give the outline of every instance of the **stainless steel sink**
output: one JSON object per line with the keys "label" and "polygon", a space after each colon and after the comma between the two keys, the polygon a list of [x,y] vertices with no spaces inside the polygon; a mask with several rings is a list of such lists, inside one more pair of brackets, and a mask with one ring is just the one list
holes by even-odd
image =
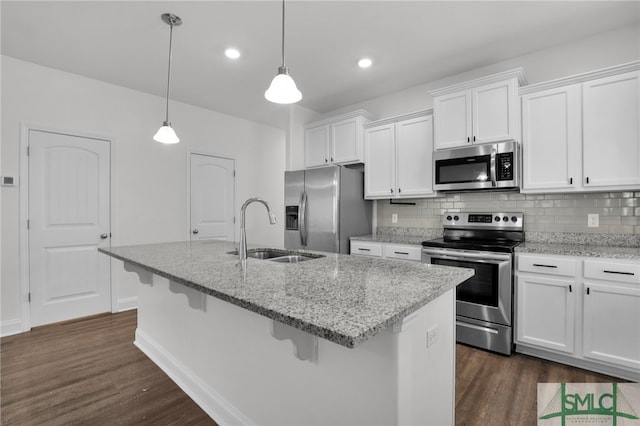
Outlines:
{"label": "stainless steel sink", "polygon": [[286,255],[288,256],[284,256],[270,259],[272,261],[282,263],[296,263],[308,260],[314,259],[314,257],[311,257],[299,255]]}
{"label": "stainless steel sink", "polygon": [[[248,249],[247,252],[247,257],[257,259],[268,260],[281,263],[296,263],[308,260],[325,257],[321,255],[309,253],[304,253],[288,250],[264,248]],[[236,250],[227,253],[234,255],[238,255],[238,251]]]}

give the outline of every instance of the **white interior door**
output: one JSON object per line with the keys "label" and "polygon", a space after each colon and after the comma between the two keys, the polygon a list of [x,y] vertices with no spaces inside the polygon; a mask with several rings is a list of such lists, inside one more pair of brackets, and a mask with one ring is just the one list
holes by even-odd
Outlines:
{"label": "white interior door", "polygon": [[95,139],[30,129],[29,134],[29,278],[31,305],[31,327],[106,312],[111,311],[111,287],[110,264],[108,256],[98,253],[97,248],[110,245],[110,141]]}
{"label": "white interior door", "polygon": [[234,173],[235,165],[233,159],[191,153],[190,158],[190,230],[191,240],[218,239],[234,241]]}

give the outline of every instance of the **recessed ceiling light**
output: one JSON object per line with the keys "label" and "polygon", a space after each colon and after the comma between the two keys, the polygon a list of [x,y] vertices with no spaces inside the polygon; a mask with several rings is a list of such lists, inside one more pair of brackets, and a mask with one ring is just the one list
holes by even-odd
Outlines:
{"label": "recessed ceiling light", "polygon": [[225,54],[228,58],[232,59],[236,59],[240,57],[240,53],[237,49],[233,48],[229,48],[225,50]]}
{"label": "recessed ceiling light", "polygon": [[372,60],[368,58],[363,58],[359,60],[358,61],[357,63],[360,68],[369,68],[372,64]]}

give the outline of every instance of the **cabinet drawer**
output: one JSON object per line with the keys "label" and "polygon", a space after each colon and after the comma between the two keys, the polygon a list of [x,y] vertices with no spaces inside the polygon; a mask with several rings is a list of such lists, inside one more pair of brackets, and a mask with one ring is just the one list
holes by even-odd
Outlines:
{"label": "cabinet drawer", "polygon": [[402,245],[392,244],[386,244],[384,247],[384,253],[385,257],[389,258],[398,259],[402,259],[416,261],[421,261],[421,246]]}
{"label": "cabinet drawer", "polygon": [[634,283],[640,283],[640,263],[623,263],[607,261],[585,260],[584,263],[584,277],[601,280]]}
{"label": "cabinet drawer", "polygon": [[350,252],[353,256],[353,254],[369,256],[376,257],[382,257],[382,246],[380,243],[357,241],[351,241],[351,247]]}
{"label": "cabinet drawer", "polygon": [[576,260],[572,259],[555,257],[538,256],[519,254],[518,257],[518,271],[523,272],[530,272],[553,275],[566,276],[570,276],[572,277],[576,275]]}

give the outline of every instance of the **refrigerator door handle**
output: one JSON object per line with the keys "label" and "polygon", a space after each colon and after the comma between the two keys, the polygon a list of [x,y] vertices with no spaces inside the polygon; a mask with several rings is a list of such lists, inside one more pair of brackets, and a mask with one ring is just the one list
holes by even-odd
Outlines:
{"label": "refrigerator door handle", "polygon": [[300,216],[299,220],[300,224],[299,228],[300,238],[301,244],[303,247],[307,245],[307,233],[306,216],[307,194],[305,190],[301,194],[300,199],[299,216]]}

